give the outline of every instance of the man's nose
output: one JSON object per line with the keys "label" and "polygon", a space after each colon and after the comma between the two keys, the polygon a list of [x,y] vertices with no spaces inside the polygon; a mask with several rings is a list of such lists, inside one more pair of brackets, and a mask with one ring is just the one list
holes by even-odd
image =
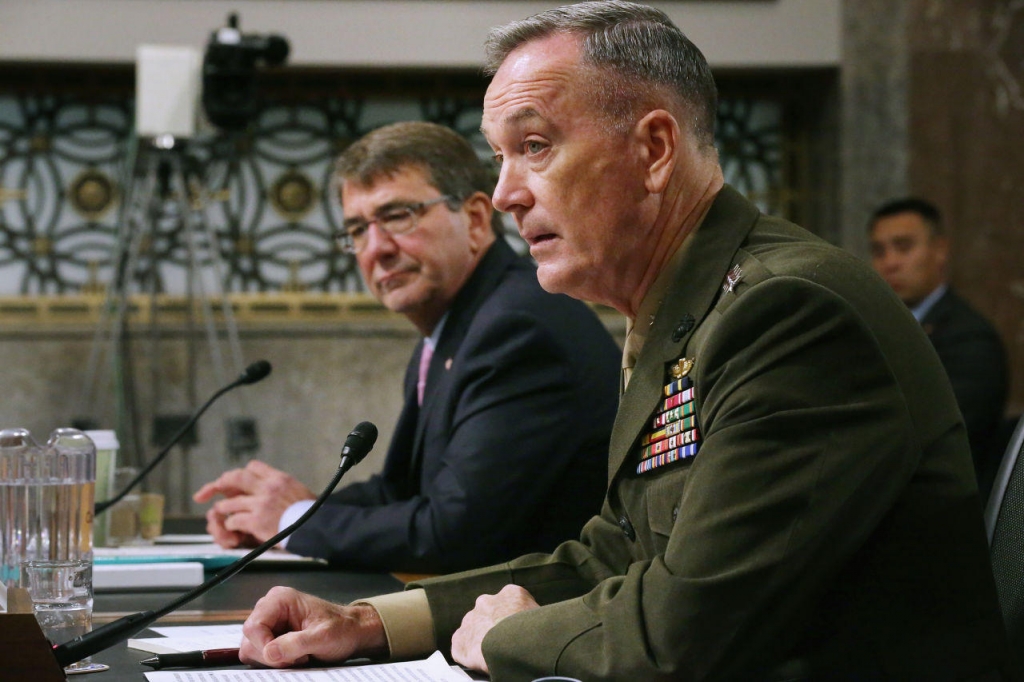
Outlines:
{"label": "man's nose", "polygon": [[898,255],[891,251],[887,251],[879,258],[879,267],[884,272],[890,272],[899,269],[902,261]]}
{"label": "man's nose", "polygon": [[522,172],[518,170],[516,164],[508,162],[502,164],[491,202],[498,211],[515,214],[532,205],[533,199],[522,176]]}
{"label": "man's nose", "polygon": [[398,252],[398,246],[392,234],[380,228],[376,222],[372,222],[368,226],[366,234],[367,238],[366,244],[363,251],[364,255],[371,255],[376,256],[392,254]]}

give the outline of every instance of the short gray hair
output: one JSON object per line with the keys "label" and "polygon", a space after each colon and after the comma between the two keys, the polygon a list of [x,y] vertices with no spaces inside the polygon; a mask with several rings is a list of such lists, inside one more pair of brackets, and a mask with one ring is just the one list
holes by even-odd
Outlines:
{"label": "short gray hair", "polygon": [[485,74],[493,76],[509,54],[520,45],[556,34],[573,34],[582,37],[582,62],[593,67],[600,73],[587,77],[585,85],[616,128],[626,130],[643,112],[641,107],[657,108],[664,105],[666,89],[691,116],[692,129],[703,146],[713,146],[717,103],[717,89],[706,58],[663,11],[648,6],[619,0],[596,0],[551,9],[491,30],[485,44]]}

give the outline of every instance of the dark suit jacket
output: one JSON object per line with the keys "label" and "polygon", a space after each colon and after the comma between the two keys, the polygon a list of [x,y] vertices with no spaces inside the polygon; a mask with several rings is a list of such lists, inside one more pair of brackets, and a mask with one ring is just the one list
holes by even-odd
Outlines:
{"label": "dark suit jacket", "polygon": [[560,541],[577,536],[585,521],[598,510],[606,485],[607,444],[616,409],[620,351],[594,313],[581,302],[541,290],[533,266],[500,239],[487,253],[453,302],[433,356],[422,409],[416,403],[416,382],[422,342],[410,360],[404,381],[405,402],[381,474],[341,490],[289,539],[288,549],[299,554],[323,557],[344,567],[423,572],[444,572],[501,561],[528,551],[553,549]]}
{"label": "dark suit jacket", "polygon": [[[498,621],[482,643],[494,682],[558,674],[586,680],[741,680],[782,679],[939,681],[971,679],[1002,666],[1006,649],[963,422],[934,350],[909,311],[866,264],[786,222],[766,217],[731,188],[725,187],[694,235],[621,399],[610,446],[610,487],[601,513],[586,525],[580,541],[565,542],[553,554],[526,556],[503,565],[422,582],[434,619],[435,644],[444,649],[475,597],[513,583],[527,588],[543,606]],[[641,438],[652,431],[672,368],[680,358],[691,359],[700,447],[696,455],[639,474]],[[734,264],[743,272],[735,286],[722,286]]]}
{"label": "dark suit jacket", "polygon": [[990,323],[952,290],[948,291],[934,304],[922,321],[922,326],[932,343],[950,379],[955,397],[965,421],[979,483],[986,489],[994,476],[1002,452],[994,451],[994,437],[1003,416],[1008,388],[1008,376],[1005,351],[999,335]]}

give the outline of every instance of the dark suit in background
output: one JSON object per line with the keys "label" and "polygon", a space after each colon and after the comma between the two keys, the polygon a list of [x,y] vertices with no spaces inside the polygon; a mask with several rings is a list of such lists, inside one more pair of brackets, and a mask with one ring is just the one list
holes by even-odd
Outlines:
{"label": "dark suit in background", "polygon": [[535,267],[498,239],[460,291],[446,319],[430,367],[423,407],[416,406],[416,382],[422,342],[411,359],[405,377],[405,402],[381,474],[342,489],[289,539],[288,550],[345,564],[347,568],[445,572],[512,558],[525,552],[552,549],[558,542],[576,536],[587,519],[598,510],[605,489],[608,439],[616,411],[620,352],[598,318],[580,301],[544,292],[537,283]]}
{"label": "dark suit in background", "polygon": [[922,320],[922,325],[937,353],[951,382],[956,399],[966,423],[976,473],[984,496],[987,492],[999,463],[1002,448],[995,437],[1003,416],[1008,391],[1006,354],[999,335],[990,323],[950,288],[931,308]]}

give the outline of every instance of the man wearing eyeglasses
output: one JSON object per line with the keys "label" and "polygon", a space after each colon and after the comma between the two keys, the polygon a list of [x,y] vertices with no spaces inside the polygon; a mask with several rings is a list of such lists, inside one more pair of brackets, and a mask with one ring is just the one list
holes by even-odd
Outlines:
{"label": "man wearing eyeglasses", "polygon": [[[447,128],[426,122],[393,124],[370,133],[345,151],[336,166],[345,223],[337,239],[344,252],[354,255],[368,289],[390,310],[404,314],[424,336],[408,364],[404,384],[405,400],[381,474],[342,489],[286,542],[288,551],[323,558],[346,568],[436,573],[484,565],[532,551],[547,550],[578,534],[585,521],[598,510],[605,490],[608,440],[617,405],[620,351],[593,312],[575,299],[542,291],[533,265],[513,252],[492,226],[492,176],[465,139]],[[208,530],[220,545],[231,547],[265,541],[310,507],[315,494],[291,476],[255,460],[242,469],[230,470],[195,493],[197,503],[224,494],[207,512]]]}

